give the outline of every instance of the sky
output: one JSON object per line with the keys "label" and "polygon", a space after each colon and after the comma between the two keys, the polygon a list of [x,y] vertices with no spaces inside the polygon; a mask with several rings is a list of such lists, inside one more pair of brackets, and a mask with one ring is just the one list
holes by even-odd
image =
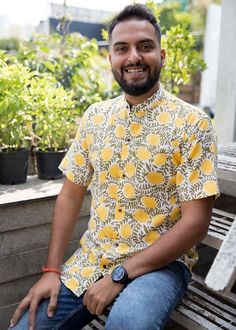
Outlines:
{"label": "sky", "polygon": [[[11,24],[23,24],[38,25],[39,21],[47,18],[49,14],[49,2],[64,4],[64,0],[7,0],[0,0],[0,16],[6,15],[10,18]],[[97,9],[111,11],[118,11],[124,7],[125,5],[133,3],[133,0],[67,0],[67,5],[75,6],[79,7]],[[140,3],[145,3],[145,0],[136,1]]]}

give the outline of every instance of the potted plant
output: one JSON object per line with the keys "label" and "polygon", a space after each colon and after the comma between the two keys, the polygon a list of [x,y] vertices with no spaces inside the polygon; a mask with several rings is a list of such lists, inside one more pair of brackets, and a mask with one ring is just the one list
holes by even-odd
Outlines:
{"label": "potted plant", "polygon": [[0,60],[0,184],[15,184],[25,182],[27,178],[28,156],[28,148],[30,144],[32,129],[32,119],[29,94],[29,85],[33,74],[29,72],[29,70],[19,63],[8,65],[4,62]]}
{"label": "potted plant", "polygon": [[33,125],[34,139],[34,143],[36,147],[36,159],[37,163],[38,177],[42,179],[57,179],[62,177],[62,173],[58,168],[58,166],[65,154],[67,148],[70,143],[75,131],[75,124],[76,110],[74,106],[73,94],[71,92],[67,91],[55,81],[53,77],[48,75],[43,75],[40,77],[36,77],[31,81],[30,91],[33,102],[34,116]]}

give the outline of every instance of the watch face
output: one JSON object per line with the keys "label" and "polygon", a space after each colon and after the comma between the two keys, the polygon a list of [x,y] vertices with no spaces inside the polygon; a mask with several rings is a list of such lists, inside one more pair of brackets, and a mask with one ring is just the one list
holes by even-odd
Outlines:
{"label": "watch face", "polygon": [[127,271],[126,270],[123,266],[118,266],[113,269],[112,274],[111,276],[113,281],[117,283],[125,284],[126,285],[128,284],[130,280],[129,280]]}
{"label": "watch face", "polygon": [[112,275],[112,277],[113,281],[118,282],[122,281],[126,276],[126,271],[122,266],[118,266],[113,270]]}

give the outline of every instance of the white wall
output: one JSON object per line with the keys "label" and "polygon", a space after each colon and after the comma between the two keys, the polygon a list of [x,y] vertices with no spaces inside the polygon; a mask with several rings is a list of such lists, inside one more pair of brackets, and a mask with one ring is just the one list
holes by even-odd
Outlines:
{"label": "white wall", "polygon": [[221,6],[212,3],[209,7],[207,15],[206,27],[204,39],[204,59],[207,65],[207,69],[202,73],[201,85],[200,100],[200,104],[201,108],[208,107],[214,112],[216,104],[216,97],[217,75],[218,59],[220,36],[221,10]]}
{"label": "white wall", "polygon": [[236,21],[235,17],[236,13],[236,0],[222,0],[222,10],[221,27],[220,38],[219,59],[218,64],[217,85],[216,108],[216,130],[218,135],[219,143],[223,143],[236,141]]}

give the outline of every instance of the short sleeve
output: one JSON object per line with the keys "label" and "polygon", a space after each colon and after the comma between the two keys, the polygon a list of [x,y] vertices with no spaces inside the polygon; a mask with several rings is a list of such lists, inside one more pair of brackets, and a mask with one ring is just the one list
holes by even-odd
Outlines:
{"label": "short sleeve", "polygon": [[84,116],[80,121],[75,138],[67,153],[59,166],[59,168],[66,176],[69,180],[76,184],[84,186],[88,186],[92,180],[93,172],[93,168],[90,161],[89,155],[88,144],[86,138],[86,117]]}
{"label": "short sleeve", "polygon": [[181,162],[178,167],[176,178],[176,186],[180,201],[189,201],[191,200],[205,198],[209,196],[213,196],[217,197],[219,195],[219,191],[217,175],[217,155],[216,136],[210,120],[207,116],[200,119],[193,125],[186,126],[186,129],[184,133],[183,144],[181,150]]}

